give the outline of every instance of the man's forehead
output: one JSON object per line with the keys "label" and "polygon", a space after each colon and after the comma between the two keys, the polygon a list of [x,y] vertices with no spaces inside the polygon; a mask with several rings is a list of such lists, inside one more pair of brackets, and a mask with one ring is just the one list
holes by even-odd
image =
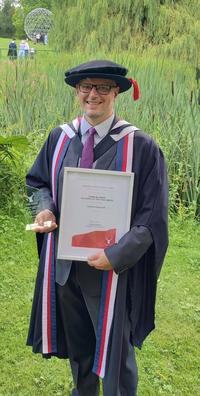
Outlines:
{"label": "man's forehead", "polygon": [[116,84],[114,80],[109,79],[97,78],[86,78],[82,80],[81,79],[80,83],[86,83],[95,84],[112,85]]}

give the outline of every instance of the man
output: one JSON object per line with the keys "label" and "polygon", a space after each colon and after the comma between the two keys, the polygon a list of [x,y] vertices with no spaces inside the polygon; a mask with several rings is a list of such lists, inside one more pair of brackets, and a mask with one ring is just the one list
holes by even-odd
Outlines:
{"label": "man", "polygon": [[10,60],[14,60],[17,59],[17,46],[14,38],[9,44],[8,53],[9,54],[7,54]]}
{"label": "man", "polygon": [[36,43],[39,43],[41,39],[41,34],[39,33],[37,33],[35,37],[36,37]]}
{"label": "man", "polygon": [[[55,128],[50,134],[27,177],[29,188],[35,189],[39,199],[39,204],[35,229],[37,236],[40,260],[27,345],[33,345],[33,351],[42,353],[44,357],[57,356],[63,358],[69,357],[75,386],[72,395],[87,396],[97,396],[99,392],[99,376],[103,378],[103,388],[104,396],[135,396],[137,389],[137,367],[134,354],[134,346],[141,347],[145,338],[154,327],[154,313],[157,278],[167,249],[167,185],[166,170],[162,152],[152,139],[137,128],[115,116],[114,107],[117,96],[133,86],[135,99],[139,98],[139,90],[136,81],[126,77],[127,69],[111,61],[98,60],[82,64],[65,73],[65,82],[75,88],[84,115],[71,123]],[[72,262],[65,260],[56,260],[56,256],[64,166],[130,171],[135,173],[131,218],[131,228],[118,242],[88,258],[87,262]],[[116,292],[103,298],[107,274],[117,277],[117,285]],[[114,308],[107,319],[103,315],[103,325],[105,329],[110,319],[111,326],[108,336],[107,350],[105,344],[105,332],[102,323],[103,302],[108,305],[112,303]],[[88,141],[93,144],[92,154]],[[50,225],[45,221],[51,221]]]}

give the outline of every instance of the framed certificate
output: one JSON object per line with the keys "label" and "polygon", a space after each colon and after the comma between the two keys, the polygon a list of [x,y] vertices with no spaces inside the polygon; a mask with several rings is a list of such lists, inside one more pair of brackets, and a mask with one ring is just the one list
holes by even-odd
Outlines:
{"label": "framed certificate", "polygon": [[129,230],[132,204],[132,199],[134,178],[134,174],[116,171],[90,169],[74,168],[68,167],[64,169],[64,175],[59,233],[58,248],[58,258],[82,261],[86,261],[88,256],[96,253],[96,252],[114,244]]}

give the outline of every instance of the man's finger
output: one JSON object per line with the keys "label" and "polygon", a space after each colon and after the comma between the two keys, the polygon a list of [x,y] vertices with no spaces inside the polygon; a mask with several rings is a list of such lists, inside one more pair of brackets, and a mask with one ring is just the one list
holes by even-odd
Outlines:
{"label": "man's finger", "polygon": [[98,270],[102,270],[103,271],[105,269],[98,266],[93,266]]}
{"label": "man's finger", "polygon": [[56,229],[57,228],[57,224],[56,223],[52,223],[52,225],[50,227],[45,225],[38,225],[40,224],[34,225],[34,226],[30,228],[26,228],[26,230],[30,230],[34,232],[43,233],[50,232]]}
{"label": "man's finger", "polygon": [[89,259],[88,257],[88,264],[93,266],[98,265],[100,260],[96,258],[94,259],[89,258],[91,259]]}
{"label": "man's finger", "polygon": [[94,254],[88,257],[87,259],[91,261],[95,260],[99,258],[101,253],[98,253]]}

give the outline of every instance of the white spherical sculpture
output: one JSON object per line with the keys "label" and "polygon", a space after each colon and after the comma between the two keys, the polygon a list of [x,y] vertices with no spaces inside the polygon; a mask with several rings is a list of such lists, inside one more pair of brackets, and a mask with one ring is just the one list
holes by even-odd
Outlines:
{"label": "white spherical sculpture", "polygon": [[40,36],[48,34],[53,24],[53,16],[52,12],[47,9],[43,8],[36,8],[27,14],[26,19],[25,17],[24,29],[28,37],[29,38],[34,41],[35,40],[37,35],[41,35]]}

